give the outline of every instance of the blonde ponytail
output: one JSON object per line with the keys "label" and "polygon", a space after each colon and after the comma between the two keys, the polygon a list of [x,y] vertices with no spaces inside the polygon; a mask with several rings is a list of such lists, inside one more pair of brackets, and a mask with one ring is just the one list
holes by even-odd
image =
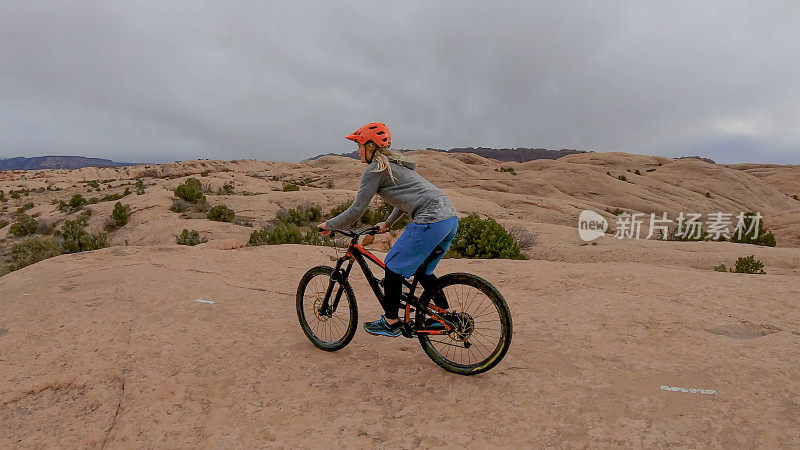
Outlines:
{"label": "blonde ponytail", "polygon": [[372,142],[368,142],[365,147],[365,152],[373,151],[372,161],[375,161],[377,166],[373,172],[377,173],[385,171],[389,174],[393,181],[395,178],[392,172],[389,159],[390,157],[396,160],[400,160],[400,155],[396,152],[389,150],[389,147],[379,147]]}

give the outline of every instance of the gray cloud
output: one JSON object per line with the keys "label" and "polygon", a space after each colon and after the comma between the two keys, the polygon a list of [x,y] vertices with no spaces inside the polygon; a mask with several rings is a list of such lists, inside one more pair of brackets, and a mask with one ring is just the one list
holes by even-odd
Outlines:
{"label": "gray cloud", "polygon": [[510,2],[504,1],[310,2],[204,1],[170,2],[47,1],[13,0],[0,3],[0,157],[71,153],[130,161],[161,161],[199,157],[298,160],[320,153],[350,151],[352,145],[342,137],[365,122],[382,120],[392,127],[394,147],[408,148],[476,146],[574,148],[667,155],[704,154],[724,162],[800,162],[800,41],[794,31],[800,17],[800,2]]}

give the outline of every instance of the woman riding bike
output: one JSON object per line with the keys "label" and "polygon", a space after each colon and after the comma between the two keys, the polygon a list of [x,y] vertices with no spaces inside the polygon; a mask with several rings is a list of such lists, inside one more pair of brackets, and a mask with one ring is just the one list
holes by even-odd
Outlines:
{"label": "woman riding bike", "polygon": [[412,276],[431,253],[438,247],[442,250],[440,255],[431,261],[425,269],[425,277],[419,280],[425,288],[435,282],[433,271],[455,237],[458,226],[457,211],[445,193],[414,171],[414,163],[402,161],[397,153],[389,150],[391,139],[388,127],[382,123],[368,123],[345,138],[358,143],[358,152],[362,163],[368,164],[363,173],[359,190],[351,206],[339,215],[318,225],[320,233],[327,235],[333,229],[343,229],[349,227],[363,215],[376,193],[386,202],[392,205],[393,209],[386,221],[377,224],[381,233],[385,232],[399,220],[404,213],[411,217],[412,221],[393,245],[385,259],[384,298],[383,308],[385,313],[380,319],[363,324],[369,334],[400,337],[402,325],[398,318],[401,301],[402,280]]}

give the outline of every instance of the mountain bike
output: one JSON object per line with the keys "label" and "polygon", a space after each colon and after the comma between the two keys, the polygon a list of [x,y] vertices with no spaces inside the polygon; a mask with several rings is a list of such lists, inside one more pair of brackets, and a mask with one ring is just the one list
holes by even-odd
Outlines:
{"label": "mountain bike", "polygon": [[[453,273],[438,277],[425,274],[425,268],[444,251],[438,246],[412,277],[411,281],[403,280],[401,303],[402,337],[418,339],[425,353],[437,364],[446,370],[457,374],[472,375],[488,371],[500,362],[509,349],[512,335],[512,320],[508,306],[499,291],[483,278],[467,273]],[[306,272],[299,283],[296,299],[297,316],[304,333],[315,346],[326,351],[337,351],[347,346],[354,336],[358,325],[358,314],[355,294],[348,280],[354,262],[358,263],[377,299],[383,303],[383,280],[373,275],[368,262],[385,269],[384,263],[358,243],[359,236],[378,234],[378,227],[371,227],[360,231],[332,230],[332,236],[338,233],[350,239],[343,256],[337,257],[335,267],[316,266]],[[418,286],[422,287],[421,294],[416,294]]]}

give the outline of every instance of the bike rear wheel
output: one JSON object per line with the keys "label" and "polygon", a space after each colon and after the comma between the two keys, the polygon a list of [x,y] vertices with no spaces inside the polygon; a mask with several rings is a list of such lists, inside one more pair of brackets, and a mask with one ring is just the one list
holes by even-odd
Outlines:
{"label": "bike rear wheel", "polygon": [[323,303],[334,269],[328,266],[317,266],[306,272],[299,283],[296,299],[297,316],[304,333],[313,344],[324,351],[336,351],[346,346],[356,334],[358,318],[356,300],[352,288],[346,280],[334,282],[329,301],[329,306],[333,306],[338,291],[341,290],[340,299],[334,311],[323,311]]}
{"label": "bike rear wheel", "polygon": [[[464,273],[454,273],[439,277],[439,285],[450,306],[445,315],[458,326],[448,334],[437,335],[419,334],[418,338],[425,353],[438,365],[448,371],[464,375],[473,375],[488,371],[500,362],[509,349],[512,335],[512,322],[510,312],[502,295],[487,281],[475,275]],[[420,323],[426,318],[422,317]]]}

